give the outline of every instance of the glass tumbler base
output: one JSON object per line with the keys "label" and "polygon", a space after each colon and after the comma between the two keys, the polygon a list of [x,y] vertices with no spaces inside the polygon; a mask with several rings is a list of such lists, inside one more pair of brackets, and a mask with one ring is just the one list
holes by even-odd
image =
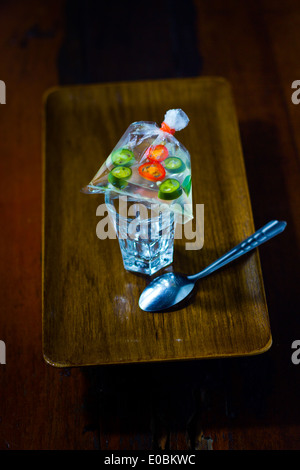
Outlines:
{"label": "glass tumbler base", "polygon": [[150,250],[146,252],[138,250],[129,250],[128,246],[124,247],[122,245],[121,240],[119,240],[122,254],[124,267],[127,271],[138,272],[150,276],[154,274],[163,268],[169,265],[173,262],[173,240],[168,240],[168,246],[164,246],[165,250],[156,251],[154,249],[152,254]]}

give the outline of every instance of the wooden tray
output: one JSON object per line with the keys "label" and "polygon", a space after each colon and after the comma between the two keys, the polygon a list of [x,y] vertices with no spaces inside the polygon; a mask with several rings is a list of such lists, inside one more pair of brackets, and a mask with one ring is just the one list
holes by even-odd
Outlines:
{"label": "wooden tray", "polygon": [[166,80],[65,87],[50,90],[45,99],[44,144],[43,278],[43,355],[48,363],[58,367],[226,357],[257,354],[266,351],[272,342],[258,251],[253,252],[220,271],[200,281],[196,297],[185,309],[170,313],[145,313],[138,308],[139,295],[147,284],[147,278],[124,271],[118,240],[101,240],[97,238],[96,227],[101,218],[95,214],[97,207],[104,202],[104,195],[84,195],[79,190],[89,182],[131,122],[143,120],[161,122],[166,111],[171,108],[182,108],[190,118],[189,126],[178,134],[178,139],[189,149],[192,159],[193,187],[193,204],[204,204],[205,235],[203,249],[196,251],[185,251],[186,240],[176,240],[173,269],[180,272],[196,273],[254,231],[254,227],[236,116],[229,85],[223,78],[203,78]]}

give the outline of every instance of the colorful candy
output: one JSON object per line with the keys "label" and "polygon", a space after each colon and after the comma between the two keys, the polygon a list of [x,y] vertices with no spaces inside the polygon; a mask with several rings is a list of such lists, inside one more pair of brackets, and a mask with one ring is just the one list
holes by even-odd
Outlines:
{"label": "colorful candy", "polygon": [[181,130],[188,124],[189,120],[185,113],[179,109],[173,109],[166,112],[163,122],[159,128],[155,123],[142,121],[131,124],[92,180],[82,191],[87,194],[102,193],[106,191],[112,191],[123,195],[127,195],[140,201],[146,201],[154,203],[162,202],[168,205],[170,210],[185,215],[185,222],[193,217],[192,210],[191,171],[190,156],[188,151],[174,136],[175,131]]}

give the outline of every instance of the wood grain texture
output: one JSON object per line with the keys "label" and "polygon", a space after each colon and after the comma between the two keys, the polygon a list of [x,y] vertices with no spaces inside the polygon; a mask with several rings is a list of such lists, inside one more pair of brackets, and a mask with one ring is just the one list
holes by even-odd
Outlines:
{"label": "wood grain texture", "polygon": [[141,311],[138,306],[138,297],[146,285],[146,279],[124,270],[117,240],[99,240],[96,235],[96,207],[103,202],[103,195],[87,196],[79,191],[91,178],[131,122],[142,120],[151,121],[162,119],[166,110],[176,106],[185,110],[190,118],[190,125],[179,137],[192,154],[193,192],[194,205],[205,204],[205,246],[199,251],[185,250],[186,239],[175,240],[174,270],[189,273],[197,272],[254,231],[252,216],[236,118],[229,84],[221,78],[192,79],[138,82],[76,87],[63,87],[49,93],[45,105],[45,186],[44,217],[44,305],[43,322],[44,356],[49,363],[58,366],[75,366],[250,355],[266,351],[271,346],[271,335],[258,254],[255,252],[219,273],[203,280],[194,299],[184,308],[175,312],[150,314]]}
{"label": "wood grain texture", "polygon": [[[2,188],[0,199],[3,224],[0,233],[0,267],[1,271],[0,294],[1,298],[0,321],[0,338],[6,343],[7,363],[0,366],[0,450],[29,450],[59,448],[69,449],[84,445],[93,449],[93,436],[89,433],[82,434],[86,421],[78,412],[78,404],[87,387],[78,369],[71,377],[66,370],[56,370],[46,365],[42,355],[42,288],[41,275],[42,179],[42,100],[45,90],[57,84],[59,79],[55,62],[63,39],[63,18],[64,4],[59,0],[41,2],[34,0],[29,3],[15,0],[1,2],[0,9],[1,35],[1,78],[6,82],[7,94],[6,104],[0,106],[0,125],[1,129],[0,150],[0,172]],[[70,382],[65,395],[62,391],[66,382]],[[61,419],[67,409],[73,413]]]}

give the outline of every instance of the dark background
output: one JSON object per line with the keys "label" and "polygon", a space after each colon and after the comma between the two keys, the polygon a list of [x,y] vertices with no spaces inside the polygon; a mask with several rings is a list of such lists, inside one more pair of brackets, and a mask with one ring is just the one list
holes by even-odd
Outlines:
{"label": "dark background", "polygon": [[[0,250],[1,270],[0,337],[6,344],[6,365],[0,365],[0,449],[34,449],[171,450],[206,449],[225,450],[300,449],[299,416],[299,387],[300,367],[291,363],[292,342],[300,337],[298,294],[299,290],[300,192],[299,150],[300,146],[300,107],[291,103],[292,82],[300,78],[300,3],[296,0],[229,0],[179,0],[127,1],[1,0],[0,5],[0,78],[7,86],[7,104],[0,106],[1,235]],[[220,360],[66,369],[55,369],[45,363],[42,356],[41,291],[41,217],[42,209],[41,160],[42,96],[49,87],[59,85],[211,75],[223,76],[231,82],[238,116],[255,224],[257,228],[273,218],[286,220],[288,225],[284,234],[260,249],[273,341],[272,349],[259,356]]]}

